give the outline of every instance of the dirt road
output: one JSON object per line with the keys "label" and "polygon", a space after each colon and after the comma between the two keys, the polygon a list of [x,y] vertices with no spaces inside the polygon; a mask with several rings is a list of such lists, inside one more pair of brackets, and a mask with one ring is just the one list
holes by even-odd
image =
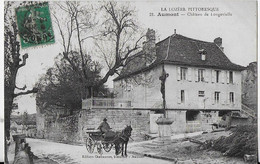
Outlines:
{"label": "dirt road", "polygon": [[105,151],[101,157],[95,150],[93,154],[89,154],[86,149],[85,146],[78,146],[52,142],[47,141],[38,139],[31,139],[29,138],[25,140],[29,143],[29,144],[33,153],[40,158],[48,157],[48,158],[53,160],[59,163],[72,164],[77,164],[96,163],[94,164],[114,163],[123,164],[121,163],[128,164],[138,164],[155,163],[166,164],[173,163],[169,161],[145,157],[138,155],[128,154],[128,158],[123,158],[120,156],[116,156],[115,157],[114,152],[113,148],[109,153],[106,152]]}

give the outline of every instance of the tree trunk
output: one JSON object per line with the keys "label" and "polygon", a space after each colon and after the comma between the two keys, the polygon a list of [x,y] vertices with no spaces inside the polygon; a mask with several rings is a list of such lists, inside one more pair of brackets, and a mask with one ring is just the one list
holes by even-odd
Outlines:
{"label": "tree trunk", "polygon": [[5,95],[5,120],[4,118],[5,122],[5,163],[10,163],[8,162],[7,151],[8,151],[7,138],[9,141],[10,137],[10,118],[12,110],[13,98],[11,95]]}

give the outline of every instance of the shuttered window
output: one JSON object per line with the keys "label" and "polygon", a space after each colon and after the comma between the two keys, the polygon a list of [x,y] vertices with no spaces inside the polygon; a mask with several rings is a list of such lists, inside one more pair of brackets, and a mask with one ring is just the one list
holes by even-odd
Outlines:
{"label": "shuttered window", "polygon": [[216,78],[216,83],[219,83],[219,79],[220,71],[219,70],[215,70]]}
{"label": "shuttered window", "polygon": [[184,103],[185,101],[185,94],[184,90],[181,90],[181,103]]}
{"label": "shuttered window", "polygon": [[180,70],[180,80],[186,80],[187,78],[187,68],[183,67],[181,67]]}
{"label": "shuttered window", "polygon": [[205,70],[203,69],[198,69],[198,81],[203,81],[201,82],[205,81],[204,76],[204,74]]}
{"label": "shuttered window", "polygon": [[233,84],[233,71],[229,71],[229,83]]}
{"label": "shuttered window", "polygon": [[214,97],[215,103],[219,103],[220,97],[220,92],[215,92]]}
{"label": "shuttered window", "polygon": [[230,92],[229,95],[229,100],[231,104],[234,104],[234,92]]}

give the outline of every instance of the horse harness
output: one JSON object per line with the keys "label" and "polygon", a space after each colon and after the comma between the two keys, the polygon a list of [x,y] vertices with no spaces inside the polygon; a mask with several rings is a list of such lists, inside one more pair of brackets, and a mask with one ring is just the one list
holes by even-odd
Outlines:
{"label": "horse harness", "polygon": [[124,140],[122,141],[128,141],[126,140],[130,137],[128,135],[124,133],[124,130],[122,130],[122,135],[119,137]]}

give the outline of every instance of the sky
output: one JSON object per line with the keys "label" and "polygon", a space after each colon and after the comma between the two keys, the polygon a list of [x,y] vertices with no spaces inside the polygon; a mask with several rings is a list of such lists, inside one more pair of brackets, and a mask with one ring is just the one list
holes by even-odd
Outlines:
{"label": "sky", "polygon": [[[151,28],[156,31],[157,38],[156,42],[160,41],[173,34],[175,28],[177,33],[190,38],[211,42],[217,37],[221,37],[223,42],[224,52],[231,61],[242,66],[246,66],[251,62],[256,61],[257,46],[256,19],[256,1],[195,1],[173,1],[132,1],[131,5],[136,6],[137,14],[137,18],[140,24],[143,29]],[[29,48],[21,51],[21,53],[28,53],[29,55],[26,66],[19,70],[17,80],[17,86],[22,87],[26,84],[28,88],[32,88],[37,81],[46,71],[50,67],[54,65],[54,59],[62,49],[58,39],[59,35],[56,28],[54,30],[55,34],[54,34],[57,39],[55,44],[42,47]],[[16,100],[19,105],[19,113],[26,111],[29,113],[35,113],[36,111],[35,97],[31,95],[24,96],[21,96]],[[168,13],[179,14],[179,16],[158,16],[159,13]],[[197,10],[201,10],[201,8],[212,8],[218,11],[195,11]],[[109,87],[113,87],[112,78],[110,78],[107,84]],[[211,16],[211,14],[224,14],[227,16]],[[206,12],[210,16],[204,16]],[[175,11],[179,9],[184,11]],[[154,16],[150,16],[152,12]]]}

